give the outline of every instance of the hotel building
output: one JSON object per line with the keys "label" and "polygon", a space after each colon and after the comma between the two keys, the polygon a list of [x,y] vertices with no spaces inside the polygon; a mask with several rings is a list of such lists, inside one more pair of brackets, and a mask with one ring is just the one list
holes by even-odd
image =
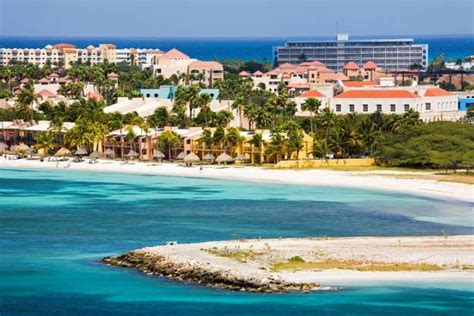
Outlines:
{"label": "hotel building", "polygon": [[319,61],[325,64],[329,68],[342,73],[344,65],[351,61],[360,64],[372,61],[387,71],[391,71],[408,70],[412,64],[418,64],[424,67],[428,66],[428,44],[414,44],[414,39],[364,39],[350,40],[348,34],[338,34],[336,40],[316,41],[289,41],[285,45],[274,48],[274,55],[276,64],[280,65],[286,63],[297,64],[303,61]]}

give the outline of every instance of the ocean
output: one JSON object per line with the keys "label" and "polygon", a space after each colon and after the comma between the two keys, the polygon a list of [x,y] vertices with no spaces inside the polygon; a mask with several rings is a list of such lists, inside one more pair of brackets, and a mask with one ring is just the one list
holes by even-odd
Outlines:
{"label": "ocean", "polygon": [[[206,60],[227,60],[231,59],[268,61],[273,63],[273,47],[281,45],[290,40],[300,39],[304,40],[315,39],[333,39],[333,37],[289,38],[118,38],[110,37],[106,38],[94,37],[0,37],[0,47],[15,48],[41,48],[47,45],[62,42],[72,43],[80,47],[85,47],[89,45],[97,45],[101,43],[112,43],[121,48],[137,47],[142,48],[158,48],[164,50],[176,48],[195,58]],[[402,35],[400,36],[387,36],[365,37],[352,36],[351,38],[414,38],[416,43],[429,43],[429,59],[431,60],[443,52],[447,59],[458,59],[474,54],[474,35],[432,36],[416,36]]]}
{"label": "ocean", "polygon": [[0,315],[278,315],[472,315],[474,310],[474,290],[469,282],[463,284],[418,282],[359,285],[346,285],[341,291],[305,294],[260,294],[238,293],[169,281],[165,279],[144,275],[132,270],[102,265],[98,261],[105,256],[115,255],[137,248],[165,243],[176,239],[179,243],[246,238],[322,236],[407,235],[473,234],[472,205],[389,192],[314,186],[296,186],[191,178],[54,170],[0,169]]}

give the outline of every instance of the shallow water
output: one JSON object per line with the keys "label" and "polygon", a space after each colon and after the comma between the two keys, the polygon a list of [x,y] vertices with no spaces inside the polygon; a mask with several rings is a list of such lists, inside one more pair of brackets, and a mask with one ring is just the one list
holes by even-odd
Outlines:
{"label": "shallow water", "polygon": [[251,183],[247,182],[106,173],[102,174],[52,170],[4,170],[0,171],[0,315],[65,314],[97,315],[110,314],[166,314],[189,315],[200,314],[251,315],[260,314],[287,315],[296,313],[326,315],[413,315],[472,315],[474,311],[474,290],[469,283],[458,284],[396,283],[367,286],[350,286],[339,292],[309,294],[271,295],[236,293],[177,283],[143,275],[130,270],[106,266],[96,263],[102,256],[117,254],[140,247],[160,244],[171,239],[186,242],[264,237],[391,235],[412,235],[472,234],[474,225],[471,205],[388,192],[308,186],[295,186]]}

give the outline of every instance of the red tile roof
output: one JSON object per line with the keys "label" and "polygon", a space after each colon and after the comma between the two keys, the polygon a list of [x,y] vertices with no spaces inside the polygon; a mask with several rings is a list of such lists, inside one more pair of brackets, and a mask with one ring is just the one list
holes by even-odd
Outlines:
{"label": "red tile roof", "polygon": [[219,63],[215,61],[200,61],[199,60],[192,62],[190,65],[190,67],[211,68],[222,68],[222,64]]}
{"label": "red tile roof", "polygon": [[53,47],[58,49],[69,48],[75,48],[76,46],[72,44],[66,43],[57,43],[59,44],[55,44]]}
{"label": "red tile roof", "polygon": [[47,78],[43,78],[38,81],[40,83],[49,83],[49,79]]}
{"label": "red tile roof", "polygon": [[449,96],[453,95],[449,92],[443,89],[439,88],[430,88],[426,90],[424,96],[426,97],[443,96]]}
{"label": "red tile roof", "polygon": [[50,91],[46,89],[44,89],[37,93],[42,97],[46,97],[51,98],[56,97],[56,95]]}
{"label": "red tile roof", "polygon": [[354,62],[351,61],[347,63],[343,68],[345,70],[359,70],[359,66]]}
{"label": "red tile roof", "polygon": [[103,96],[95,92],[92,91],[90,92],[86,95],[89,99],[94,99],[98,101],[99,101],[103,100]]}
{"label": "red tile roof", "polygon": [[334,76],[333,80],[337,81],[341,80],[344,81],[348,80],[347,76],[346,76],[342,73],[336,73]]}
{"label": "red tile roof", "polygon": [[378,67],[377,66],[374,62],[371,61],[366,62],[363,66],[363,69],[368,70],[374,70]]}
{"label": "red tile roof", "polygon": [[320,92],[316,90],[308,90],[310,91],[306,91],[300,94],[299,97],[310,98],[314,98],[325,97],[325,95]]}
{"label": "red tile roof", "polygon": [[248,77],[249,75],[250,74],[246,71],[241,71],[239,74],[239,76],[244,77]]}
{"label": "red tile roof", "polygon": [[112,72],[108,74],[107,77],[110,78],[118,78],[118,74],[114,73],[116,72]]}
{"label": "red tile roof", "polygon": [[295,68],[296,66],[292,64],[288,63],[285,63],[281,65],[280,64],[279,68]]}
{"label": "red tile roof", "polygon": [[343,80],[343,83],[345,87],[363,87],[372,86],[376,86],[379,84],[375,81],[359,81]]}
{"label": "red tile roof", "polygon": [[165,53],[165,56],[171,59],[189,59],[189,56],[174,48]]}
{"label": "red tile roof", "polygon": [[25,84],[29,83],[31,81],[27,78],[23,78],[20,82],[20,83]]}
{"label": "red tile roof", "polygon": [[301,67],[318,66],[326,66],[325,64],[319,61],[314,61],[310,62],[304,62],[299,65]]}
{"label": "red tile roof", "polygon": [[307,83],[303,83],[304,82],[300,83],[290,83],[288,84],[288,88],[297,88],[302,89],[309,88],[309,84]]}
{"label": "red tile roof", "polygon": [[392,90],[384,89],[378,90],[349,90],[342,93],[336,96],[335,98],[375,98],[373,99],[382,98],[416,98],[417,96],[416,94],[408,90],[402,90],[390,89]]}

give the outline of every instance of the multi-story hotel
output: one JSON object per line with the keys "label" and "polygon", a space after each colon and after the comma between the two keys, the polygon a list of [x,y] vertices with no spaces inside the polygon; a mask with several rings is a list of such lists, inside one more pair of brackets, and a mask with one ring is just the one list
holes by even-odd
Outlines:
{"label": "multi-story hotel", "polygon": [[286,63],[296,64],[306,61],[319,61],[325,64],[329,68],[339,72],[343,70],[344,65],[351,61],[361,65],[371,60],[387,71],[392,71],[407,70],[414,64],[418,64],[424,67],[428,66],[428,44],[414,44],[414,39],[364,39],[350,40],[348,34],[338,34],[336,40],[322,41],[289,41],[284,46],[274,47],[274,53],[275,61],[278,65]]}

